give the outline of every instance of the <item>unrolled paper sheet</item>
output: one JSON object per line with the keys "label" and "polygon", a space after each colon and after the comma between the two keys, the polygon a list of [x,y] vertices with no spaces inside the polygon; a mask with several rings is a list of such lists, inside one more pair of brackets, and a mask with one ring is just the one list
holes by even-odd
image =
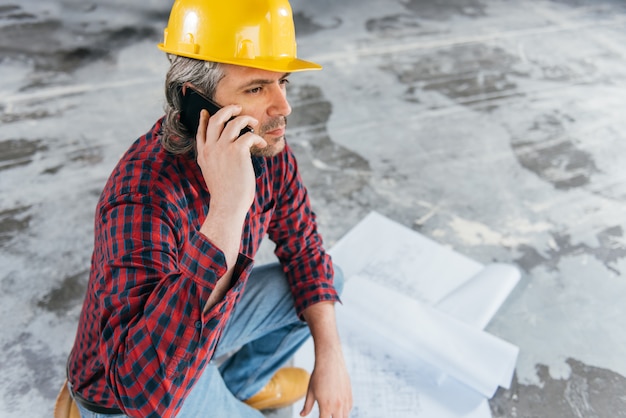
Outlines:
{"label": "unrolled paper sheet", "polygon": [[[342,268],[347,281],[342,297],[343,305],[337,305],[337,318],[347,365],[351,376],[354,398],[353,418],[491,418],[488,400],[498,386],[508,387],[516,360],[517,348],[482,331],[521,278],[516,267],[504,264],[483,265],[462,255],[376,213],[372,212],[339,241],[330,251],[336,265]],[[312,342],[309,341],[296,355],[294,364],[312,371],[314,359]],[[293,407],[294,418],[298,416],[303,404],[303,400]],[[316,408],[311,416],[318,416]]]}

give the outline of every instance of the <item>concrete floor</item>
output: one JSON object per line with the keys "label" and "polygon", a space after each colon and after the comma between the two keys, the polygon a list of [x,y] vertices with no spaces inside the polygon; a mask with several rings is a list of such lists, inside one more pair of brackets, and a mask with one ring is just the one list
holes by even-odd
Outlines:
{"label": "concrete floor", "polygon": [[[481,262],[499,261],[517,264],[524,273],[521,282],[487,330],[521,347],[513,388],[501,391],[490,401],[493,417],[626,417],[626,309],[621,301],[626,290],[626,170],[622,161],[626,148],[626,4],[619,0],[538,0],[519,2],[500,0],[293,0],[299,37],[299,55],[323,63],[325,71],[293,75],[289,93],[294,108],[289,138],[297,154],[328,247],[373,209]],[[106,179],[121,153],[162,114],[162,84],[167,62],[157,47],[172,0],[87,2],[75,0],[9,0],[0,6],[0,368],[0,417],[49,417],[73,337],[89,269],[94,206]]]}

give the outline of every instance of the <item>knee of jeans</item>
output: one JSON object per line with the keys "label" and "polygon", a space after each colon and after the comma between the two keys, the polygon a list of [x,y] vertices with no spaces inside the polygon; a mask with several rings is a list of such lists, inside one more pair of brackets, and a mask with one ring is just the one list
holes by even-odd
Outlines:
{"label": "knee of jeans", "polygon": [[333,267],[334,269],[334,279],[333,284],[339,296],[340,294],[341,296],[344,286],[344,277],[343,272],[341,268],[335,264]]}

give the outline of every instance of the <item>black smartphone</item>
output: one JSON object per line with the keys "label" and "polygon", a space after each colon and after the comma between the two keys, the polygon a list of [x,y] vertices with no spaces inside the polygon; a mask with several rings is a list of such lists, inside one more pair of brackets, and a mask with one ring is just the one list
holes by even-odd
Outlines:
{"label": "black smartphone", "polygon": [[[182,102],[182,106],[180,115],[180,119],[193,138],[196,135],[199,123],[200,113],[202,109],[206,109],[210,115],[214,115],[221,107],[212,101],[192,88],[187,87],[184,95],[181,87],[180,92]],[[253,167],[257,178],[262,174],[264,169],[263,158],[256,156],[251,156]],[[239,132],[239,136],[249,132],[255,132],[251,127],[247,126]]]}
{"label": "black smartphone", "polygon": [[[199,123],[200,113],[202,109],[206,109],[212,117],[221,107],[191,87],[186,87],[184,95],[181,87],[180,91],[182,102],[182,107],[180,115],[180,120],[194,138],[196,135]],[[241,130],[239,136],[240,136],[248,132],[253,132],[253,129],[248,126]]]}

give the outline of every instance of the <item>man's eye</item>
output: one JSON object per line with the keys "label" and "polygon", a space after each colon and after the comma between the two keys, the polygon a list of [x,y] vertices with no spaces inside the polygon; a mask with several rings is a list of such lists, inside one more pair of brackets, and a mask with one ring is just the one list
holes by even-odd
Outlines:
{"label": "man's eye", "polygon": [[256,88],[252,88],[247,91],[250,93],[251,93],[255,94],[260,92],[261,91],[261,87],[254,87]]}
{"label": "man's eye", "polygon": [[285,84],[283,85],[289,84],[289,80],[287,79],[284,79],[280,80],[281,84]]}

